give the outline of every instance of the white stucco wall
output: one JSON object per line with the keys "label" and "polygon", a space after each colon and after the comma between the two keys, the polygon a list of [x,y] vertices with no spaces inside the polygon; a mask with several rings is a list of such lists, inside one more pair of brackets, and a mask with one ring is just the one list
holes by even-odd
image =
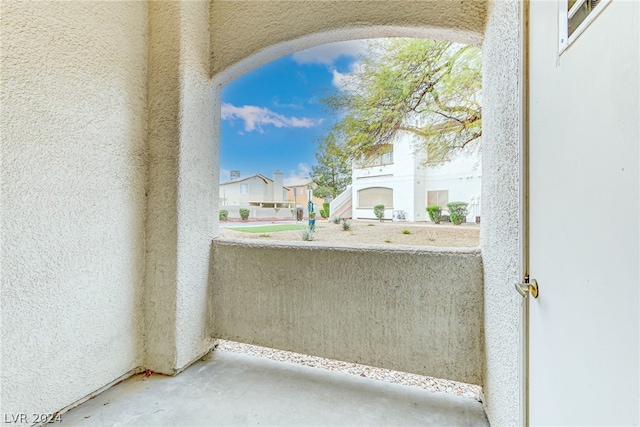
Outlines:
{"label": "white stucco wall", "polygon": [[358,191],[373,187],[384,187],[393,189],[393,206],[385,205],[385,219],[392,219],[393,210],[402,210],[406,212],[408,221],[414,221],[414,206],[419,196],[416,192],[416,183],[424,181],[424,169],[418,168],[419,161],[415,157],[412,137],[409,133],[405,133],[393,143],[393,163],[369,166],[360,168],[354,167],[352,174],[352,211],[353,218],[370,219],[376,219],[372,208],[361,208]]}
{"label": "white stucco wall", "polygon": [[208,308],[207,293],[210,241],[217,228],[217,214],[214,206],[218,198],[218,146],[213,139],[215,114],[212,101],[212,87],[208,78],[209,54],[208,1],[190,1],[186,2],[149,2],[150,47],[149,58],[149,177],[148,186],[146,279],[145,284],[145,366],[155,371],[174,374],[210,348],[212,343],[205,335]]}
{"label": "white stucco wall", "polygon": [[370,365],[478,384],[482,382],[483,344],[483,305],[482,264],[479,249],[426,249],[417,247],[393,248],[378,246],[353,247],[315,243],[267,243],[256,240],[229,241],[215,239],[212,261],[212,334],[216,337]]}
{"label": "white stucco wall", "polygon": [[0,129],[2,134],[1,252],[2,266],[2,395],[1,414],[54,413],[142,365],[142,287],[144,268],[144,237],[146,137],[146,28],[147,10],[145,2],[2,2],[2,89]]}
{"label": "white stucco wall", "polygon": [[517,425],[519,421],[519,311],[520,297],[514,290],[514,283],[519,283],[519,168],[518,154],[519,128],[519,17],[518,0],[496,0],[490,5],[483,51],[483,110],[482,179],[481,248],[483,256],[485,295],[485,354],[484,405],[491,425]]}
{"label": "white stucco wall", "polygon": [[[426,170],[425,177],[426,188],[423,192],[441,190],[448,190],[448,201],[451,202],[461,201],[469,204],[467,218],[467,222],[475,222],[475,216],[480,216],[480,202],[482,179],[482,164],[480,157],[477,153],[470,153],[468,154],[463,154],[444,164],[440,165],[428,166]],[[427,221],[429,219],[425,211]],[[427,202],[425,198],[425,207]]]}

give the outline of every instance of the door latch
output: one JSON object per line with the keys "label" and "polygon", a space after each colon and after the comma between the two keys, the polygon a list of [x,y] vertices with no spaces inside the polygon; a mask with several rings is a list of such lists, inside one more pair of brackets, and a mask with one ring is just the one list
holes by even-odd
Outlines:
{"label": "door latch", "polygon": [[522,282],[515,285],[516,290],[521,296],[526,298],[528,292],[534,297],[532,298],[537,298],[539,293],[538,284],[536,279],[530,279],[527,274]]}

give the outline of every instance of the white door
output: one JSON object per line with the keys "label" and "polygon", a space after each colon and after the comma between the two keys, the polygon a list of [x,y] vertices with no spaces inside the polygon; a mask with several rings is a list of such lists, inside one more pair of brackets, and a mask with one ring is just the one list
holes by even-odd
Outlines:
{"label": "white door", "polygon": [[539,298],[529,300],[529,420],[531,425],[640,425],[640,385],[639,381],[640,303],[640,201],[639,152],[640,140],[639,1],[614,0],[602,10],[579,37],[559,55],[559,1],[533,1],[530,8],[530,274],[539,284]]}

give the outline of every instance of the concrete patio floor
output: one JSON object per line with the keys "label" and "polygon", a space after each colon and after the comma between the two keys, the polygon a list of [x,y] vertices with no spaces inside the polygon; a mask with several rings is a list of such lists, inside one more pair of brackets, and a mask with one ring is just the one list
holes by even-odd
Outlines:
{"label": "concrete patio floor", "polygon": [[469,398],[427,391],[420,388],[388,383],[341,373],[233,353],[216,351],[209,360],[199,361],[175,377],[137,375],[107,390],[76,408],[62,415],[62,426],[215,426],[274,425],[311,426],[406,426],[410,425],[431,426],[489,426],[481,403]]}

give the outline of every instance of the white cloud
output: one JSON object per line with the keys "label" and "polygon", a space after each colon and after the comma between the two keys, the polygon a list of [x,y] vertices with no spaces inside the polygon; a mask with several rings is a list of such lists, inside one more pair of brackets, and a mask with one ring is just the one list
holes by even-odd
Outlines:
{"label": "white cloud", "polygon": [[290,170],[288,175],[284,178],[283,182],[285,186],[291,186],[304,185],[310,182],[310,177],[311,169],[308,164],[304,163],[299,163],[296,170]]}
{"label": "white cloud", "polygon": [[332,85],[337,88],[341,90],[345,90],[350,82],[353,80],[349,77],[352,77],[350,73],[341,73],[336,70],[332,70]]}
{"label": "white cloud", "polygon": [[355,57],[361,54],[366,54],[368,41],[364,40],[354,40],[350,41],[346,41],[326,44],[305,50],[297,52],[292,55],[293,60],[299,64],[304,64],[319,63],[329,66],[333,65],[334,61],[341,56],[351,56]]}
{"label": "white cloud", "polygon": [[264,134],[263,126],[270,125],[280,128],[310,128],[320,125],[324,119],[289,117],[276,113],[266,108],[256,106],[246,105],[238,107],[228,103],[224,103],[221,107],[221,119],[232,121],[238,119],[244,121],[244,130],[250,132],[255,130]]}
{"label": "white cloud", "polygon": [[346,73],[341,73],[334,69],[331,71],[333,76],[332,79],[332,85],[337,88],[344,91],[352,90],[356,89],[354,85],[358,81],[357,74],[362,71],[363,63],[359,62],[354,62],[350,67],[350,71]]}
{"label": "white cloud", "polygon": [[[283,108],[294,109],[298,110],[304,108],[301,101],[299,97],[293,97],[292,102],[286,103],[281,103],[279,97],[278,98],[277,96],[272,98],[272,102],[274,107],[279,108]],[[297,101],[299,102],[294,102]]]}

